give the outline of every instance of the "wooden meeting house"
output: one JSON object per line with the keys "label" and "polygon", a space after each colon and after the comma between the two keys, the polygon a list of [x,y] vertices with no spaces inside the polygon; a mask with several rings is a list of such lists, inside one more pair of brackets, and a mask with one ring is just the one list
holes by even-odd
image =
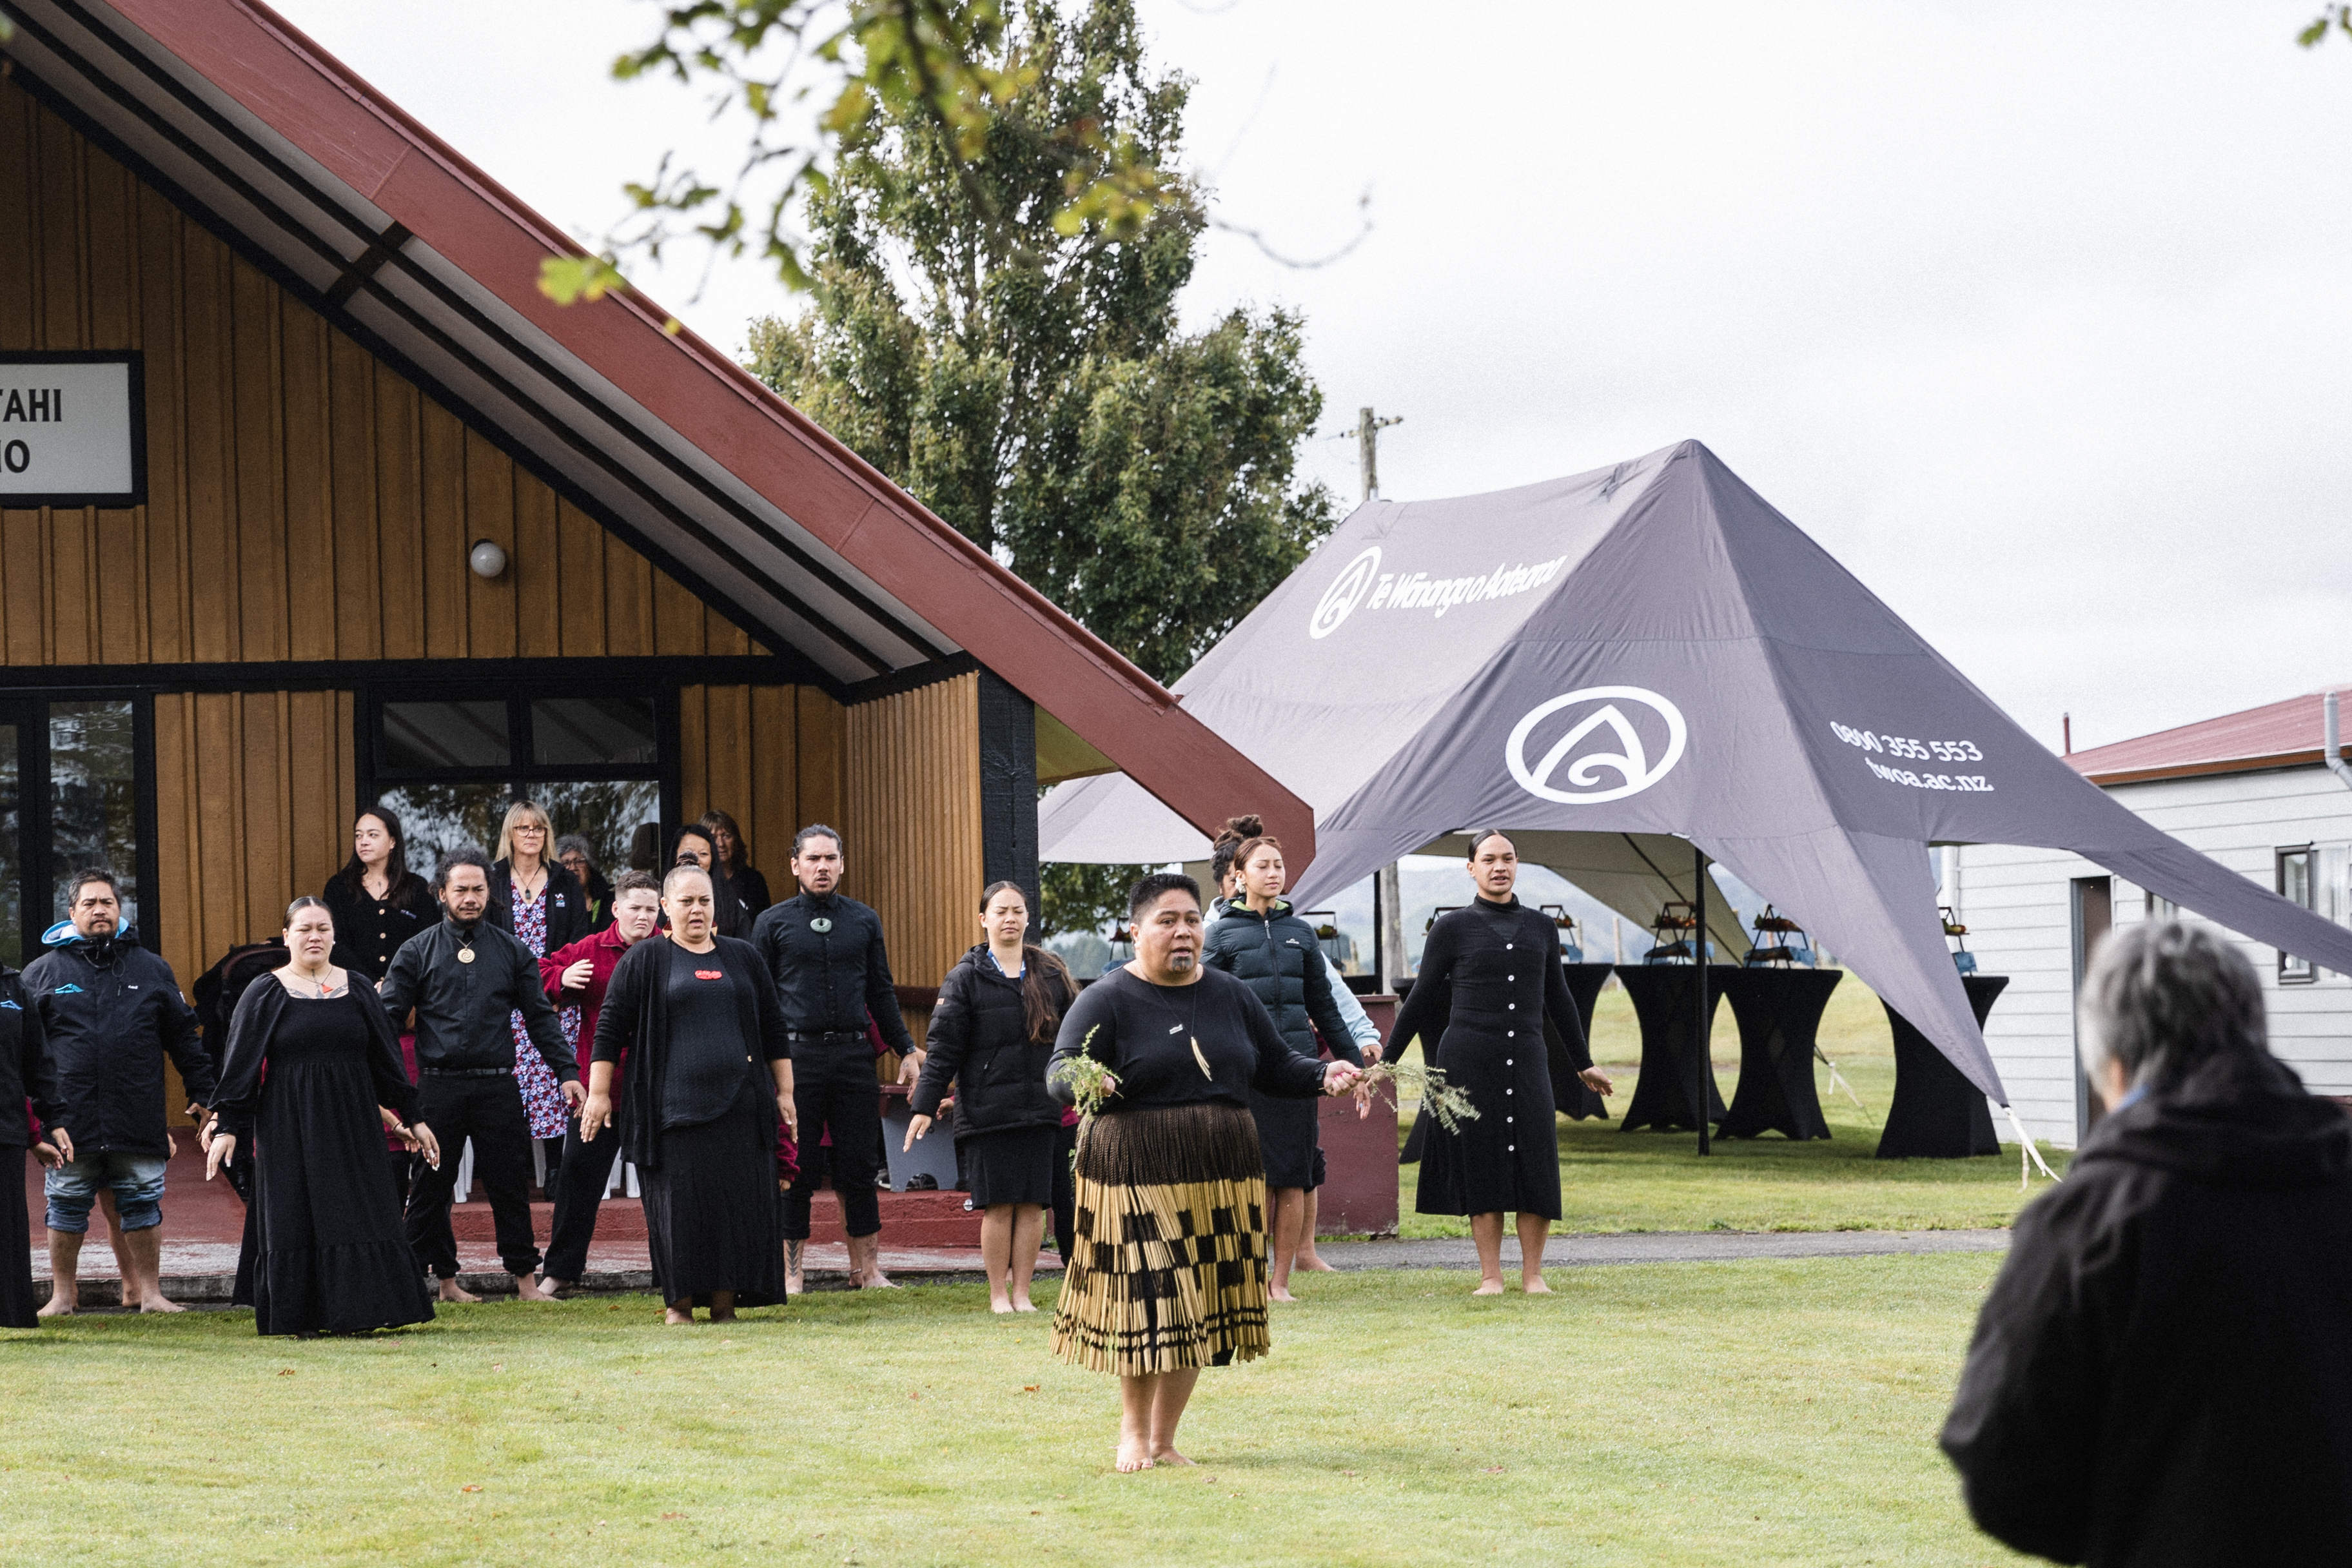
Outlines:
{"label": "wooden meeting house", "polygon": [[713,349],[634,298],[559,308],[536,289],[541,259],[571,242],[271,12],[244,0],[5,0],[15,35],[0,47],[0,952],[14,966],[35,955],[73,867],[104,860],[126,876],[140,937],[169,959],[184,988],[233,945],[277,934],[286,905],[344,863],[354,813],[381,799],[404,816],[415,866],[441,843],[489,840],[509,797],[535,797],[608,868],[653,864],[677,827],[713,805],[731,811],[780,897],[793,829],[824,820],[847,836],[846,890],[881,911],[913,1025],[944,971],[975,940],[978,889],[996,877],[1035,885],[1035,790],[1044,782],[1119,767],[1197,825],[1255,808],[1297,843],[1312,839],[1308,812],[1134,668]]}

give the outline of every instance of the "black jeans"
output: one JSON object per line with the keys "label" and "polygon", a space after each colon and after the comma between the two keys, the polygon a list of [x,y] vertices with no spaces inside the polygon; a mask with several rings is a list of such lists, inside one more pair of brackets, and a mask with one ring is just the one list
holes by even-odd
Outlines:
{"label": "black jeans", "polygon": [[444,1155],[438,1170],[419,1161],[415,1166],[405,1215],[406,1237],[421,1265],[444,1280],[455,1278],[458,1265],[449,1210],[464,1142],[472,1140],[475,1169],[489,1196],[499,1257],[508,1272],[520,1276],[536,1273],[541,1257],[533,1239],[530,1195],[531,1168],[530,1127],[518,1084],[510,1072],[481,1077],[446,1076],[426,1069],[419,1074],[417,1118],[432,1126]]}
{"label": "black jeans", "polygon": [[[875,1183],[881,1136],[880,1095],[872,1047],[863,1036],[814,1039],[797,1037],[793,1041],[795,1100],[799,1119],[800,1173],[783,1196],[783,1236],[787,1241],[804,1241],[810,1237],[810,1198],[828,1163],[848,1237],[877,1236],[881,1226]],[[816,1159],[824,1132],[832,1137],[829,1162]]]}
{"label": "black jeans", "polygon": [[575,1113],[562,1141],[561,1164],[549,1179],[553,1189],[552,1232],[543,1268],[548,1278],[575,1283],[584,1276],[601,1201],[621,1147],[617,1127],[607,1126],[593,1142],[582,1142]]}

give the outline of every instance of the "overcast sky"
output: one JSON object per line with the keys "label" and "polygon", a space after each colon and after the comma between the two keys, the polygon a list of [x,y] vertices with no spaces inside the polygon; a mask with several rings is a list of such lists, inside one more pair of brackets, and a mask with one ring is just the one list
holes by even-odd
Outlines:
{"label": "overcast sky", "polygon": [[[2054,5],[2047,0],[1497,5],[1454,11],[1361,0],[1144,0],[1157,60],[1196,78],[1190,148],[1224,216],[1302,256],[1344,243],[1369,186],[1374,231],[1349,257],[1318,270],[1289,270],[1229,235],[1212,238],[1187,308],[1199,320],[1240,302],[1299,308],[1334,432],[1365,403],[1405,418],[1382,442],[1382,493],[1400,500],[1478,492],[1596,467],[1687,437],[1702,439],[2044,741],[2070,709],[2081,747],[2352,679],[2352,212],[2343,152],[2352,142],[2352,47],[2294,47],[2315,0]],[[657,13],[643,0],[276,0],[294,21],[558,224],[594,234],[668,146],[714,148],[694,98],[663,84],[612,85],[604,68]],[[739,350],[747,316],[791,304],[749,267],[721,272],[695,304],[688,268],[652,280],[656,295],[715,343]],[[1354,500],[1353,446],[1316,442],[1309,468]]]}

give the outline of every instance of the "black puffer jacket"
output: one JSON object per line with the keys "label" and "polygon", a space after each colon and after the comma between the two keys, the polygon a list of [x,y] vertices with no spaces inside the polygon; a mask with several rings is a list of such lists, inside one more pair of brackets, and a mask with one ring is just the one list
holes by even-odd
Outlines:
{"label": "black puffer jacket", "polygon": [[2176,1088],[2125,1104],[2093,1131],[2063,1183],[2019,1215],[2012,1249],[1984,1306],[1941,1444],[1961,1473],[1967,1502],[1979,1527],[2016,1548],[2066,1563],[2102,1564],[2319,1563],[2352,1559],[2352,1121],[2336,1106],[2306,1094],[2290,1070],[2266,1055],[2210,1061]]}
{"label": "black puffer jacket", "polygon": [[1042,965],[1057,994],[1054,1023],[1038,1040],[1029,1037],[1021,981],[1004,976],[982,943],[971,949],[943,980],[929,1027],[926,1065],[911,1097],[910,1109],[916,1114],[935,1115],[950,1079],[957,1082],[958,1125],[961,1134],[972,1135],[1060,1124],[1064,1108],[1046,1088],[1046,1071],[1060,1018],[1068,1012],[1074,994],[1059,963],[1034,945],[1024,949],[1024,965]]}
{"label": "black puffer jacket", "polygon": [[1300,1055],[1312,1058],[1320,1056],[1313,1031],[1319,1030],[1335,1055],[1360,1068],[1362,1056],[1333,996],[1329,972],[1313,929],[1278,900],[1265,915],[1251,911],[1243,900],[1234,900],[1208,931],[1204,962],[1244,981],[1265,1005],[1287,1043]]}

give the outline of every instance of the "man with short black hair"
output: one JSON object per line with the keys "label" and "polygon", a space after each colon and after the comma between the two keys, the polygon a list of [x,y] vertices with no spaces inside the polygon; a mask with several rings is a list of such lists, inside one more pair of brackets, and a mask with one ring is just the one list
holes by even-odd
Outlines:
{"label": "man with short black hair", "polygon": [[69,1314],[78,1308],[78,1263],[92,1205],[101,1185],[112,1191],[122,1235],[117,1256],[124,1305],[156,1313],[184,1310],[165,1299],[160,1287],[160,1205],[171,1145],[165,1120],[165,1058],[175,1066],[190,1101],[186,1110],[200,1125],[215,1088],[215,1066],[200,1042],[197,1022],[168,964],[123,928],[118,879],[106,868],[76,871],[65,889],[74,935],[28,964],[21,979],[54,1060],[63,1124],[70,1130],[75,1157],[45,1174],[53,1290],[41,1316]]}
{"label": "man with short black hair", "polygon": [[795,837],[791,868],[802,892],[761,912],[751,934],[777,984],[793,1054],[802,1169],[784,1197],[784,1228],[788,1291],[802,1290],[803,1248],[810,1233],[810,1203],[824,1164],[816,1152],[829,1131],[832,1181],[843,1211],[854,1285],[889,1287],[879,1265],[879,1207],[875,1190],[881,1145],[879,1089],[867,1028],[869,1016],[887,1046],[903,1054],[900,1081],[915,1082],[924,1059],[905,1025],[889,969],[881,923],[874,910],[836,891],[845,866],[841,834],[821,824],[805,827]]}
{"label": "man with short black hair", "polygon": [[2113,1108],[2086,1136],[2063,1182],[2021,1212],[2009,1257],[1986,1300],[1943,1439],[1978,1525],[2015,1548],[2065,1563],[2239,1564],[2340,1563],[2352,1538],[2352,1123],[2337,1106],[2314,1097],[2266,1046],[2262,984],[2242,952],[2211,928],[2153,921],[2123,927],[2106,936],[2084,977],[2077,1017],[2084,1071]]}
{"label": "man with short black hair", "polygon": [[467,845],[446,852],[436,868],[432,885],[446,918],[402,945],[378,991],[397,1029],[413,1008],[419,1078],[416,1119],[433,1126],[449,1154],[438,1167],[420,1166],[407,1205],[405,1229],[421,1265],[437,1276],[441,1300],[458,1303],[479,1300],[457,1285],[457,1260],[449,1212],[462,1143],[471,1137],[475,1165],[490,1199],[499,1253],[522,1300],[551,1300],[535,1279],[541,1258],[534,1240],[530,1205],[530,1125],[516,1079],[511,1016],[520,1011],[529,1037],[575,1111],[584,1099],[573,1057],[542,985],[538,958],[513,935],[485,919],[490,902],[489,859],[481,848]]}

